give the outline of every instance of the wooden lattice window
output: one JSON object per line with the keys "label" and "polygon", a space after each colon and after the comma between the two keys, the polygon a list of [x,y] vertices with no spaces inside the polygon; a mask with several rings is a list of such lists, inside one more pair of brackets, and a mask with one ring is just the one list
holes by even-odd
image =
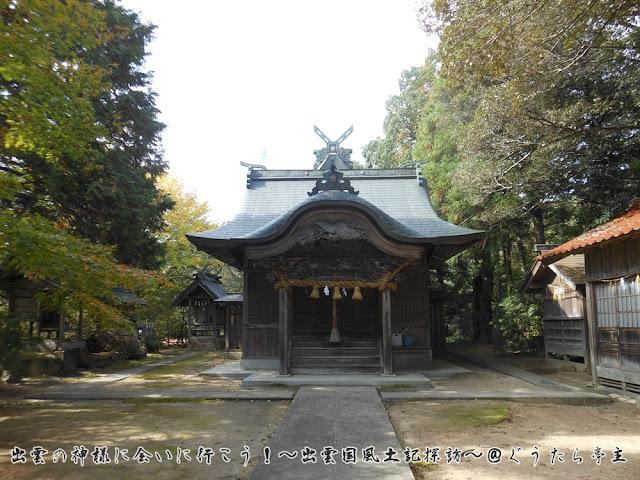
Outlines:
{"label": "wooden lattice window", "polygon": [[601,328],[640,328],[640,283],[631,279],[607,282],[595,283],[596,310],[598,318],[598,326]]}

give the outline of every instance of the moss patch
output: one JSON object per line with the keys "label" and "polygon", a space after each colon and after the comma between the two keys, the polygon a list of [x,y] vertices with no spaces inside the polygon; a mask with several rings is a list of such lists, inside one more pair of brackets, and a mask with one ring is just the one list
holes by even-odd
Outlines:
{"label": "moss patch", "polygon": [[138,377],[144,380],[165,380],[173,378],[177,376],[196,372],[199,370],[209,367],[212,361],[222,359],[223,353],[218,351],[214,352],[209,352],[200,354],[193,357],[170,364],[161,366],[140,374]]}
{"label": "moss patch", "polygon": [[497,424],[509,420],[509,405],[505,402],[479,402],[470,404],[469,403],[444,406],[435,413],[439,421],[439,426],[442,427],[442,422],[453,428],[462,429],[470,427],[477,427]]}
{"label": "moss patch", "polygon": [[409,462],[409,466],[412,471],[417,478],[425,478],[425,476],[428,472],[432,472],[438,468],[438,465],[433,463],[428,463],[423,460],[419,462]]}
{"label": "moss patch", "polygon": [[130,360],[124,361],[113,366],[108,369],[101,372],[102,373],[116,372],[119,371],[126,370],[146,365],[162,360],[164,356],[160,354],[147,354],[147,356],[141,359],[135,360]]}
{"label": "moss patch", "polygon": [[216,400],[200,398],[191,398],[187,397],[179,398],[154,398],[144,397],[142,398],[135,398],[123,399],[122,402],[136,405],[141,406],[153,404],[164,403],[218,403],[222,400]]}
{"label": "moss patch", "polygon": [[416,388],[409,385],[399,384],[398,385],[384,386],[378,386],[376,387],[378,391],[400,391],[414,388]]}

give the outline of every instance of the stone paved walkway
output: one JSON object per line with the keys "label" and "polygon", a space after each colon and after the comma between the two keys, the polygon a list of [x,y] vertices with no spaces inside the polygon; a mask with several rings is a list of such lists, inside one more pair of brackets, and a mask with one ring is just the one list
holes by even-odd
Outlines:
{"label": "stone paved walkway", "polygon": [[[335,386],[331,387],[301,387],[269,445],[270,453],[269,464],[263,458],[252,476],[251,480],[282,479],[362,479],[409,480],[414,478],[408,464],[404,462],[400,445],[379,395],[374,387],[358,387]],[[342,457],[344,448],[347,454],[355,451],[355,463],[344,463]],[[396,452],[397,462],[384,462],[386,452]],[[323,450],[332,454],[333,463],[325,464],[322,455]],[[363,451],[372,453],[371,461],[363,462]],[[315,461],[302,462],[312,454]],[[306,448],[309,455],[302,457]],[[295,454],[295,458],[288,458]]]}

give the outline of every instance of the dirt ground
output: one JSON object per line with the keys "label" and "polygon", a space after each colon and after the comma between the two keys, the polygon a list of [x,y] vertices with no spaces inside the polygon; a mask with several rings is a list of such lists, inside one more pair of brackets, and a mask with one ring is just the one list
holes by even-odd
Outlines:
{"label": "dirt ground", "polygon": [[[219,401],[179,402],[132,401],[85,401],[6,404],[0,408],[2,435],[0,442],[0,478],[31,479],[88,478],[97,479],[154,478],[158,479],[195,478],[247,479],[255,467],[259,455],[267,444],[288,408],[289,402]],[[109,464],[95,464],[93,457],[97,447],[107,447]],[[47,464],[35,465],[31,454],[36,446],[49,451],[43,457]],[[15,447],[24,449],[25,464],[11,464],[11,456]],[[87,451],[83,466],[72,462],[73,449],[80,451],[83,445]],[[66,462],[53,463],[53,454],[59,448],[67,453]],[[121,454],[126,448],[129,462],[119,455],[116,462],[117,448]],[[244,450],[250,453],[249,463],[245,466]],[[146,463],[138,463],[147,455],[151,455]],[[139,446],[149,453],[141,452],[136,456]],[[200,447],[207,449],[197,458]],[[97,455],[98,462],[106,459]],[[183,455],[186,451],[190,461]],[[222,454],[227,455],[228,464]]]}
{"label": "dirt ground", "polygon": [[[484,479],[496,480],[531,479],[589,480],[608,479],[637,480],[640,476],[640,410],[635,397],[613,394],[615,400],[607,404],[595,406],[580,406],[493,401],[404,401],[387,404],[387,411],[403,448],[418,449],[421,462],[413,468],[416,479],[453,480]],[[458,375],[452,379],[433,380],[434,388],[443,391],[476,392],[499,391],[544,391],[544,389],[515,378],[503,375],[457,359],[456,363],[473,372]],[[505,356],[505,362],[592,392],[590,374],[581,371],[582,365],[546,362],[542,356]],[[433,461],[434,455],[437,461],[424,462],[427,450]],[[488,461],[489,452],[494,463]]]}
{"label": "dirt ground", "polygon": [[[141,399],[121,401],[32,401],[24,399],[30,392],[46,390],[64,384],[99,380],[109,372],[65,377],[28,378],[18,387],[0,384],[0,478],[38,479],[53,478],[123,478],[150,476],[160,479],[199,478],[247,479],[254,469],[259,456],[282,420],[291,402],[174,400],[168,401]],[[422,459],[426,450],[440,458],[437,462],[417,462],[414,471],[416,478],[451,479],[609,479],[637,479],[640,466],[640,410],[627,396],[598,407],[479,401],[405,401],[386,404],[401,445],[412,449],[416,460]],[[239,380],[203,377],[200,372],[224,361],[219,354],[208,353],[97,388],[168,392],[172,390],[245,390]],[[434,390],[445,391],[542,391],[541,387],[470,364],[458,362],[471,372],[448,379],[433,379]],[[555,379],[583,387],[589,383],[589,375],[545,366],[534,358],[526,366]],[[38,446],[46,449],[43,465],[36,465]],[[83,467],[77,457],[83,445],[86,451]],[[12,456],[25,458],[25,464],[11,464]],[[599,466],[594,451],[604,453]],[[500,463],[490,463],[487,459],[489,453],[493,462],[500,453]],[[249,452],[250,459],[245,467],[243,452]],[[616,450],[623,461],[613,463]],[[110,460],[107,464],[101,454],[105,449]],[[63,463],[61,451],[66,452],[67,458]],[[128,461],[121,455],[126,448]],[[540,455],[534,468],[535,453]],[[141,462],[148,453],[148,462]]]}
{"label": "dirt ground", "polygon": [[[31,401],[24,398],[31,393],[50,390],[60,386],[90,381],[100,382],[106,375],[121,371],[122,367],[97,373],[83,372],[67,377],[28,378],[20,385],[0,385],[0,479],[39,479],[78,478],[107,479],[148,477],[160,480],[186,478],[248,479],[260,456],[290,405],[290,401],[209,401],[188,399],[165,401],[144,398],[119,401]],[[241,380],[203,377],[199,373],[225,361],[219,353],[204,353],[177,363],[153,369],[133,377],[99,386],[95,390],[159,392],[206,390],[241,390]],[[35,465],[31,454],[37,446],[48,450],[43,456],[45,464]],[[87,451],[83,467],[79,458],[75,464],[72,460],[72,451],[82,451],[82,445]],[[12,464],[12,454],[20,453],[14,447],[24,450],[25,463]],[[53,460],[54,452],[61,448],[67,455],[66,462]],[[175,350],[146,359],[148,363],[175,354]],[[109,463],[101,463],[106,457],[100,455],[100,447],[106,447]],[[130,362],[126,367],[140,366],[143,362]],[[146,452],[150,454],[148,462],[143,462]],[[127,462],[121,454],[126,450]],[[140,446],[143,450],[134,458]],[[96,454],[97,464],[92,454]]]}
{"label": "dirt ground", "polygon": [[[474,402],[450,401],[446,402],[403,402],[391,404],[387,406],[394,427],[403,447],[418,449],[423,460],[427,449],[432,456],[434,448],[439,448],[437,455],[440,459],[436,463],[430,462],[413,472],[418,478],[461,480],[480,479],[510,480],[519,478],[536,479],[623,479],[634,480],[639,478],[640,452],[640,421],[638,409],[633,405],[618,402],[596,407],[478,401]],[[615,458],[614,451],[619,449],[626,462],[612,463]],[[594,454],[598,446],[604,455],[598,464]],[[489,452],[494,463],[489,462]],[[539,456],[535,467],[536,452]],[[552,462],[553,451],[557,452]]]}

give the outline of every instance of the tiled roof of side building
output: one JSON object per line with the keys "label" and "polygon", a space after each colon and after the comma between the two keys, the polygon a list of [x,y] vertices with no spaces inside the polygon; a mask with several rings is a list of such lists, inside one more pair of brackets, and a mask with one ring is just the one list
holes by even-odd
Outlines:
{"label": "tiled roof of side building", "polygon": [[484,232],[451,224],[439,218],[432,206],[424,180],[418,181],[413,169],[355,170],[342,171],[359,195],[333,190],[311,196],[307,194],[314,188],[317,179],[322,177],[322,171],[254,171],[250,187],[246,193],[240,213],[230,222],[214,230],[188,235],[194,238],[217,240],[244,240],[250,243],[276,235],[284,228],[295,213],[323,204],[349,207],[366,211],[377,216],[380,226],[389,234],[405,241],[417,241],[433,243],[478,239]]}
{"label": "tiled roof of side building", "polygon": [[188,306],[189,297],[193,292],[203,290],[214,300],[227,296],[228,292],[224,286],[220,281],[220,277],[200,272],[201,273],[196,274],[194,279],[189,286],[184,289],[171,303],[172,306]]}
{"label": "tiled roof of side building", "polygon": [[534,260],[540,260],[546,263],[551,263],[565,256],[581,252],[593,245],[597,245],[612,239],[640,232],[640,197],[632,202],[630,208],[626,213],[587,232],[563,244],[536,257]]}

